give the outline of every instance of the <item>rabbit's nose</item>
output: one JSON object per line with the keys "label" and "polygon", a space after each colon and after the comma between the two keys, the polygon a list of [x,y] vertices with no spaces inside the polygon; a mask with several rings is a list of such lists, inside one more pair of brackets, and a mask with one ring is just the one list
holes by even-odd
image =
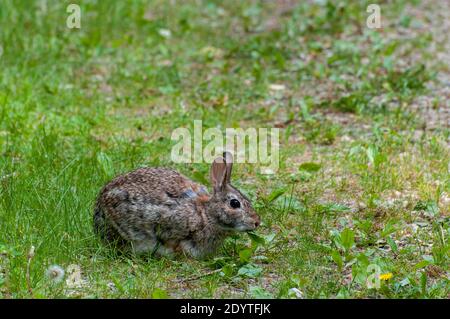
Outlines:
{"label": "rabbit's nose", "polygon": [[255,221],[255,228],[259,226],[260,224],[260,220],[259,216],[256,216]]}

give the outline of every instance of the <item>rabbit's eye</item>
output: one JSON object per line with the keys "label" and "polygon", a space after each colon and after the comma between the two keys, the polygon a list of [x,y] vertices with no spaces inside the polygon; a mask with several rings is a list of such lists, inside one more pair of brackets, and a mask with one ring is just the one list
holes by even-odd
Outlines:
{"label": "rabbit's eye", "polygon": [[231,199],[230,204],[231,207],[234,208],[239,208],[240,206],[240,202],[236,199]]}

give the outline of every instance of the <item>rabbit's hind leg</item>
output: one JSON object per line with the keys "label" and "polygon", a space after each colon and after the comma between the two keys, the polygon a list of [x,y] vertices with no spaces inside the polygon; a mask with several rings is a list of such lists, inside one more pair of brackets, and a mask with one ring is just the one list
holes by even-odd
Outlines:
{"label": "rabbit's hind leg", "polygon": [[135,254],[139,254],[152,253],[156,248],[157,250],[158,242],[156,239],[146,239],[144,240],[134,240],[131,242],[133,251]]}
{"label": "rabbit's hind leg", "polygon": [[169,258],[175,256],[174,251],[171,247],[167,247],[155,238],[155,239],[136,240],[132,241],[132,246],[135,254],[150,254],[157,257],[164,256]]}

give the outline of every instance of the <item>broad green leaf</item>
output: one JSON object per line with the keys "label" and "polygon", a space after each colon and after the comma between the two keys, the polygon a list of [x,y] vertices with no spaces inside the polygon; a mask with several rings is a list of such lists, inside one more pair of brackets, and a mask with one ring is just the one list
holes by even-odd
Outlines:
{"label": "broad green leaf", "polygon": [[259,277],[262,273],[262,268],[250,263],[243,266],[239,269],[238,274],[239,275],[244,277],[255,278]]}
{"label": "broad green leaf", "polygon": [[265,243],[269,243],[272,242],[276,235],[276,233],[271,233],[267,235],[262,236],[264,237],[264,239]]}
{"label": "broad green leaf", "polygon": [[272,202],[282,195],[286,192],[286,188],[280,188],[271,192],[267,199],[270,202]]}
{"label": "broad green leaf", "polygon": [[337,264],[339,271],[341,271],[343,267],[343,262],[342,258],[340,254],[337,250],[333,250],[331,254],[331,256],[334,262]]}
{"label": "broad green leaf", "polygon": [[250,261],[252,254],[252,250],[250,249],[244,249],[239,251],[239,258],[241,263],[246,263]]}
{"label": "broad green leaf", "polygon": [[253,232],[247,232],[248,235],[254,244],[255,243],[257,245],[264,245],[265,243],[265,239],[262,237]]}
{"label": "broad green leaf", "polygon": [[340,235],[341,243],[345,250],[348,251],[353,247],[354,243],[354,234],[353,230],[349,229],[350,228],[345,228],[341,233]]}
{"label": "broad green leaf", "polygon": [[335,213],[346,212],[350,210],[351,209],[347,206],[339,203],[330,203],[323,205],[323,208],[322,208],[324,212],[337,212]]}
{"label": "broad green leaf", "polygon": [[257,299],[268,299],[273,298],[273,295],[265,290],[261,287],[257,286],[251,286],[249,290],[250,290],[250,292],[251,296]]}
{"label": "broad green leaf", "polygon": [[158,288],[156,288],[152,293],[152,298],[155,299],[167,299],[169,298],[168,294],[165,290]]}
{"label": "broad green leaf", "polygon": [[376,150],[373,146],[369,146],[366,150],[367,158],[368,156],[369,163],[373,165],[375,162]]}
{"label": "broad green leaf", "polygon": [[389,245],[394,253],[398,253],[398,248],[394,240],[390,237],[389,236],[386,240]]}
{"label": "broad green leaf", "polygon": [[367,267],[370,263],[369,259],[364,253],[360,253],[357,257],[358,262],[362,267],[367,268]]}
{"label": "broad green leaf", "polygon": [[389,220],[384,227],[381,233],[381,237],[385,238],[389,235],[397,231],[396,224],[397,222],[393,220]]}
{"label": "broad green leaf", "polygon": [[233,274],[234,273],[234,269],[233,265],[229,264],[227,264],[223,266],[221,270],[221,274],[225,277],[231,277]]}
{"label": "broad green leaf", "polygon": [[414,266],[415,269],[420,269],[424,268],[430,264],[431,264],[431,262],[427,260],[423,260],[421,261]]}

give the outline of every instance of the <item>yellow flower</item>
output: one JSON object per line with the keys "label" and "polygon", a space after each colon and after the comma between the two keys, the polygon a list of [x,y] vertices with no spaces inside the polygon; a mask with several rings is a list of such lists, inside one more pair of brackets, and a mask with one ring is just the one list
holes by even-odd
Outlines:
{"label": "yellow flower", "polygon": [[384,280],[386,281],[392,278],[393,276],[393,274],[391,273],[384,273],[386,274],[381,274],[379,277],[380,280]]}

